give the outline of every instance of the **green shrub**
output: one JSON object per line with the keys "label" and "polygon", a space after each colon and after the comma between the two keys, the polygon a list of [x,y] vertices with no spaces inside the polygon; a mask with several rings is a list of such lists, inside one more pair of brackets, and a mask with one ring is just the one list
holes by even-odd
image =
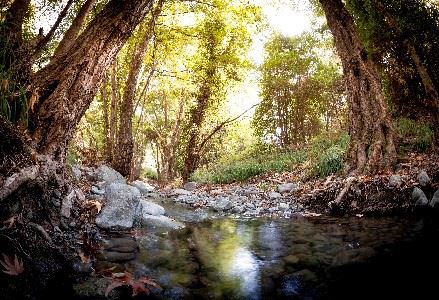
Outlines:
{"label": "green shrub", "polygon": [[429,123],[419,122],[406,118],[401,118],[397,120],[396,125],[397,130],[400,141],[400,151],[404,152],[413,151],[424,151],[428,149],[432,144],[434,132]]}
{"label": "green shrub", "polygon": [[283,153],[263,153],[259,155],[255,154],[249,157],[238,160],[234,159],[228,162],[226,161],[207,169],[208,168],[200,168],[193,174],[192,179],[199,182],[212,183],[229,183],[238,181],[244,181],[257,175],[271,171],[286,171],[290,170],[295,166],[302,163],[306,160],[306,151],[302,150]]}
{"label": "green shrub", "polygon": [[343,168],[345,156],[349,143],[349,135],[342,133],[334,136],[326,134],[318,135],[313,141],[311,145],[311,159],[312,165],[311,176],[325,177],[338,172]]}
{"label": "green shrub", "polygon": [[158,179],[158,175],[156,170],[152,168],[145,168],[143,169],[142,170],[142,177],[150,179],[156,180]]}

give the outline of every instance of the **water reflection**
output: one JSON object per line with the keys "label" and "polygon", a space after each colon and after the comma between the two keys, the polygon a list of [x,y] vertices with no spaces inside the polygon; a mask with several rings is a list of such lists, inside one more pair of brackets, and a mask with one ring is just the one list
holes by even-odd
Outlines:
{"label": "water reflection", "polygon": [[[393,245],[418,235],[424,228],[423,222],[413,220],[381,219],[346,219],[340,220],[328,218],[312,220],[303,219],[285,220],[239,220],[227,218],[194,224],[183,230],[154,238],[148,237],[141,243],[142,249],[141,261],[165,289],[174,289],[185,290],[184,297],[207,299],[228,299],[319,298],[336,286],[335,279],[346,266],[367,264],[381,254],[385,255]],[[174,295],[164,298],[177,299],[183,296]]]}

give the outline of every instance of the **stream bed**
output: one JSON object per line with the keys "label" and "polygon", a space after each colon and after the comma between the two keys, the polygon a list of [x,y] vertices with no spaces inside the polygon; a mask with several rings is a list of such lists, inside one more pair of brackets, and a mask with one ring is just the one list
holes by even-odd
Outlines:
{"label": "stream bed", "polygon": [[[186,220],[186,228],[166,233],[145,232],[139,237],[140,253],[137,260],[142,267],[141,272],[152,277],[163,287],[163,291],[155,294],[154,298],[165,299],[330,299],[435,298],[437,278],[439,274],[439,223],[435,217],[414,218],[343,218],[321,217],[306,218],[299,216],[288,219],[247,219],[230,217],[202,218],[207,212],[192,213]],[[184,212],[167,208],[169,215],[182,219]]]}

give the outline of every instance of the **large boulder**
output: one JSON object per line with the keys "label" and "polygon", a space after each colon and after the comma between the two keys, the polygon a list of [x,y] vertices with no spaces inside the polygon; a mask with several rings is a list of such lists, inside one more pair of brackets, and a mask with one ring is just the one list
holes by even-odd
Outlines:
{"label": "large boulder", "polygon": [[139,189],[139,190],[142,194],[146,194],[151,192],[154,191],[155,188],[147,183],[144,182],[139,180],[137,180],[130,183],[130,185],[131,185]]}
{"label": "large boulder", "polygon": [[214,210],[219,211],[225,211],[230,210],[233,206],[232,202],[227,198],[223,197],[219,198],[221,199],[215,201],[215,200],[209,203],[209,206],[213,208]]}
{"label": "large boulder", "polygon": [[425,170],[423,170],[418,174],[417,179],[417,180],[422,187],[425,187],[430,184],[430,179],[428,175]]}
{"label": "large boulder", "polygon": [[125,185],[126,181],[125,178],[118,172],[111,168],[105,165],[100,165],[96,170],[96,177],[97,181],[104,181],[107,185],[114,182],[117,183],[124,183]]}
{"label": "large boulder", "polygon": [[416,187],[415,187],[412,193],[412,200],[415,201],[415,205],[418,206],[424,206],[428,205],[429,202],[425,194],[420,188]]}
{"label": "large boulder", "polygon": [[106,205],[99,214],[96,219],[96,225],[105,229],[128,229],[132,228],[135,216],[135,209],[138,204],[138,198],[140,197],[140,193],[138,189],[129,185],[122,183],[112,183],[106,187],[106,198],[107,200]]}
{"label": "large boulder", "polygon": [[435,208],[439,208],[439,190],[437,190],[434,194],[429,204],[430,204],[431,207]]}
{"label": "large boulder", "polygon": [[145,215],[152,215],[157,216],[164,215],[165,213],[165,209],[161,206],[153,202],[141,199],[137,208],[137,210],[136,215],[140,218]]}

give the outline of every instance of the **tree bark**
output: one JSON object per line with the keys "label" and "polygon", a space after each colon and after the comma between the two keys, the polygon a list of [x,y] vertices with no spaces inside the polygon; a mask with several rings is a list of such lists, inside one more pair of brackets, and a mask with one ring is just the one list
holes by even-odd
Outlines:
{"label": "tree bark", "polygon": [[35,74],[33,89],[39,93],[39,100],[32,115],[29,130],[36,149],[40,153],[50,155],[59,160],[64,161],[67,145],[71,139],[78,123],[88,107],[100,86],[106,70],[115,58],[118,52],[137,25],[151,9],[154,0],[111,0],[88,26],[66,53],[54,59],[44,68]]}
{"label": "tree bark", "polygon": [[335,39],[335,45],[342,62],[344,74],[346,78],[349,110],[349,132],[351,139],[348,151],[348,159],[346,171],[354,173],[375,173],[381,170],[393,167],[396,160],[396,150],[394,142],[394,133],[390,115],[388,111],[377,69],[369,57],[360,39],[351,16],[341,0],[319,0],[325,13],[328,25]]}
{"label": "tree bark", "polygon": [[91,9],[97,0],[86,0],[84,4],[81,7],[77,15],[73,21],[71,25],[64,35],[63,39],[61,41],[55,51],[54,56],[59,56],[67,51],[73,44],[77,38]]}
{"label": "tree bark", "polygon": [[109,133],[109,137],[107,146],[108,150],[107,155],[107,161],[113,164],[114,155],[116,142],[116,136],[118,125],[118,120],[117,116],[118,116],[119,97],[119,93],[117,79],[117,61],[114,61],[112,65],[111,78],[111,101],[110,114]]}

